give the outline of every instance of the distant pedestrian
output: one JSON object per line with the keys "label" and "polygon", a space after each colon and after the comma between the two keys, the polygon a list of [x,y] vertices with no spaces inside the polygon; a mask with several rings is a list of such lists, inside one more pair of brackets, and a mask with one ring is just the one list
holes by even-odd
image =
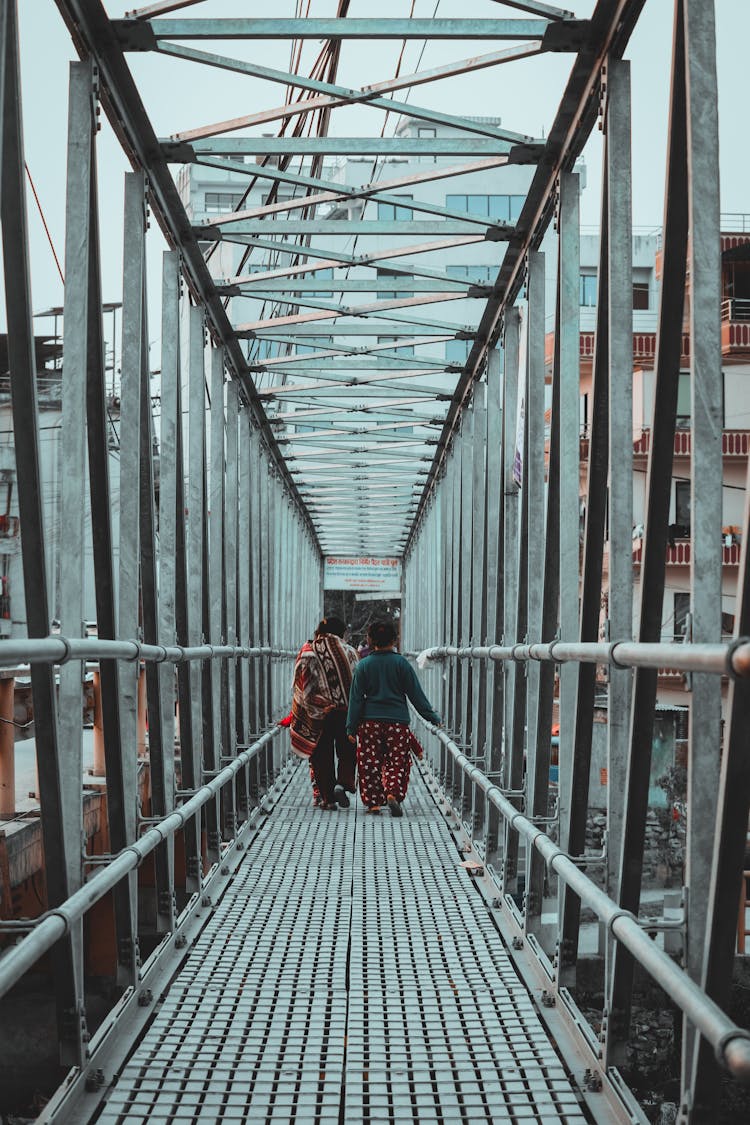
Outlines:
{"label": "distant pedestrian", "polygon": [[416,673],[405,657],[394,651],[398,632],[391,621],[374,622],[369,629],[370,654],[360,662],[355,670],[351,689],[346,729],[352,742],[357,741],[357,759],[361,799],[370,813],[377,813],[386,803],[394,817],[402,816],[401,805],[406,795],[410,772],[410,751],[421,757],[422,748],[409,728],[408,699],[425,719],[436,724],[442,722],[421,689]]}
{"label": "distant pedestrian", "polygon": [[[309,760],[313,777],[314,800],[322,808],[331,810],[349,806],[348,793],[355,793],[356,754],[346,735],[346,718],[353,671],[358,659],[356,651],[343,641],[346,624],[338,617],[327,617],[320,622],[313,638],[302,647],[295,662],[290,732],[293,752]],[[334,748],[336,752],[337,768],[334,762]]]}

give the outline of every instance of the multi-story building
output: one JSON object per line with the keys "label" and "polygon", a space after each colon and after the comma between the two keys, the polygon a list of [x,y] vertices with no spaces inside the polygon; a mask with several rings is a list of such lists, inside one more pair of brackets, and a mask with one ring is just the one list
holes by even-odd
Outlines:
{"label": "multi-story building", "polygon": [[[723,403],[722,436],[722,536],[715,546],[722,559],[722,633],[725,639],[733,633],[742,525],[750,445],[750,217],[722,216],[722,307]],[[634,630],[637,626],[640,604],[640,571],[646,503],[646,478],[654,400],[657,315],[661,261],[659,232],[635,236],[633,246],[633,508]],[[662,614],[662,641],[683,640],[690,628],[691,514],[691,422],[689,309],[691,281],[688,277],[673,457],[668,542],[665,563],[665,589]],[[652,777],[652,804],[664,803],[655,780],[672,763],[684,764],[689,714],[686,676],[666,668],[659,672]],[[581,481],[582,515],[585,498],[597,287],[598,236],[584,236],[581,241],[580,309]],[[599,786],[599,770],[592,771],[592,804],[603,803],[605,781]],[[605,544],[602,603],[602,626],[607,615],[608,556]],[[606,695],[603,691],[600,717],[606,722]],[[601,738],[598,757],[604,763],[604,744]]]}
{"label": "multi-story building", "polygon": [[[445,366],[444,387],[450,391],[471,347],[471,339],[461,337],[471,321],[468,302],[487,298],[505,247],[485,237],[492,223],[513,223],[520,211],[533,171],[528,165],[493,166],[470,172],[471,162],[458,156],[405,154],[385,157],[351,156],[323,164],[316,177],[342,198],[316,204],[315,218],[341,224],[342,236],[332,254],[330,230],[319,249],[314,234],[302,250],[310,269],[291,280],[260,279],[253,285],[252,274],[263,275],[290,262],[291,254],[282,250],[254,247],[220,240],[210,258],[212,272],[218,280],[243,276],[242,295],[233,296],[229,315],[235,325],[254,325],[276,314],[330,308],[345,282],[355,283],[342,303],[351,307],[391,301],[394,318],[369,316],[380,327],[375,342],[385,364],[403,365],[412,355]],[[186,165],[177,183],[190,217],[198,224],[227,218],[233,210],[254,211],[275,202],[290,205],[304,198],[306,187],[259,178],[215,166]],[[318,366],[314,352],[325,349],[330,322],[322,321],[286,340],[276,338],[284,333],[257,328],[257,338],[248,341],[248,359],[257,366],[255,377],[259,389],[279,380],[261,369],[265,360],[288,356],[303,363],[310,373]],[[417,311],[447,324],[443,332],[437,328],[408,330],[408,307],[398,308],[398,301],[447,292],[453,297],[420,305]],[[395,132],[398,138],[461,137],[460,130],[402,117]],[[476,235],[464,229],[453,246],[439,228],[451,222],[445,211],[476,216]],[[266,216],[264,240],[285,235],[285,218],[299,217],[303,210],[294,208]],[[368,199],[366,194],[347,199],[346,194],[376,182],[388,186],[389,201]],[[382,234],[347,233],[361,219],[389,224]],[[435,222],[435,233],[415,235],[408,227],[425,220]],[[422,275],[412,279],[397,267],[422,266]],[[500,127],[500,118],[469,118],[489,127]],[[439,240],[446,245],[425,255],[423,244]],[[405,246],[403,255],[393,256],[393,243]],[[340,343],[346,326],[339,320],[337,331]],[[391,248],[389,256],[378,261],[378,252]],[[362,263],[363,256],[373,254],[373,265]],[[434,167],[436,178],[422,178]],[[332,264],[331,257],[338,254],[342,261]],[[440,386],[440,376],[430,382]]]}

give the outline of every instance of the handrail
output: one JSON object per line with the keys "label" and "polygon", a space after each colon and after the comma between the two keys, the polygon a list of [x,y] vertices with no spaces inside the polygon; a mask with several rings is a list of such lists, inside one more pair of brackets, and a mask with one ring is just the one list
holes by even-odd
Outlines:
{"label": "handrail", "polygon": [[47,952],[70,930],[71,924],[79,919],[126,875],[141,864],[146,857],[177,831],[254,758],[260,749],[273,738],[280,728],[276,724],[200,788],[179,808],[151,827],[136,841],[123,849],[90,880],[59,906],[42,915],[31,932],[0,957],[0,998]]}
{"label": "handrail", "polygon": [[554,843],[538,826],[517,810],[490,779],[468,759],[445,731],[422,719],[424,724],[450,752],[456,763],[487,797],[513,829],[541,854],[547,865],[608,927],[612,935],[624,945],[638,962],[673,1000],[711,1045],[719,1063],[741,1082],[750,1084],[750,1032],[737,1026],[666,953],[657,946],[632,913],[623,909],[584,874],[571,857]]}
{"label": "handrail", "polygon": [[418,653],[417,662],[423,668],[428,661],[451,657],[462,659],[486,659],[498,662],[522,662],[532,660],[559,663],[569,662],[607,664],[617,667],[672,668],[679,671],[714,673],[744,678],[750,677],[750,637],[741,637],[729,642],[718,644],[658,643],[622,641],[596,643],[555,641],[543,643],[479,646],[433,646]]}
{"label": "handrail", "polygon": [[45,638],[0,641],[0,668],[13,666],[19,663],[46,663],[61,664],[73,660],[113,659],[131,662],[137,661],[179,663],[199,660],[235,658],[253,658],[263,656],[290,658],[296,656],[295,650],[275,649],[266,646],[254,647],[206,644],[188,647],[146,644],[136,640],[110,640],[95,638],[65,638],[58,635]]}

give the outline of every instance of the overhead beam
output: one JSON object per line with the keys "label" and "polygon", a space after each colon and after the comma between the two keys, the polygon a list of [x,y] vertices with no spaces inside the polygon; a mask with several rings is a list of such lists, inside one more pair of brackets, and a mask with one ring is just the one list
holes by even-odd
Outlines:
{"label": "overhead beam", "polygon": [[[464,234],[467,222],[476,223],[476,218],[433,220],[357,220],[315,219],[286,219],[275,224],[283,236],[367,237],[408,237],[445,234],[457,235]],[[203,224],[194,226],[195,238],[204,241],[224,239],[229,234],[270,234],[268,218],[231,218],[226,219],[231,228],[230,233],[213,226]],[[484,228],[484,239],[490,241],[508,240],[513,234],[515,229],[508,224],[485,221],[481,224]]]}
{"label": "overhead beam", "polygon": [[[487,157],[507,154],[508,145],[504,142],[482,137],[456,137],[452,136],[416,137],[402,135],[389,137],[267,137],[216,138],[196,141],[190,144],[165,138],[160,141],[164,158],[171,163],[193,163],[200,154],[271,156],[288,155],[296,156],[359,155],[386,156],[390,155]],[[535,147],[528,152],[537,153]]]}
{"label": "overhead beam", "polygon": [[125,19],[111,21],[124,51],[154,49],[158,42],[165,39],[192,40],[275,40],[279,39],[340,41],[356,39],[377,40],[511,40],[544,40],[550,27],[552,42],[571,44],[565,49],[572,49],[576,40],[581,41],[588,26],[588,21],[569,21],[563,31],[559,25],[545,19],[397,18],[307,18],[196,19],[158,19],[144,23]]}

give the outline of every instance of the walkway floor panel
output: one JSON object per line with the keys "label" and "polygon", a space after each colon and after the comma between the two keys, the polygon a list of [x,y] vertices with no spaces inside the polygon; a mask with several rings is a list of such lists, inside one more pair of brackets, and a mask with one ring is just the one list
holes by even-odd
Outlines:
{"label": "walkway floor panel", "polygon": [[121,1076],[99,1120],[105,1125],[211,1121],[380,1122],[524,1122],[554,1125],[585,1122],[586,1117],[552,1044],[421,778],[415,771],[403,819],[366,815],[358,803],[334,813],[312,809],[306,772],[301,767],[254,841]]}

